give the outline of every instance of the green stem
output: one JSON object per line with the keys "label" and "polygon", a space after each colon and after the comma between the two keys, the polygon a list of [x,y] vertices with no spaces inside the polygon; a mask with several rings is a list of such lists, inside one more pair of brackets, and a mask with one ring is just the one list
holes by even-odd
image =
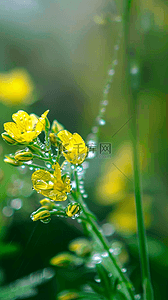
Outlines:
{"label": "green stem", "polygon": [[133,150],[133,157],[134,179],[134,187],[136,210],[138,233],[139,253],[140,257],[142,276],[142,281],[144,297],[144,300],[152,300],[154,299],[151,281],[150,274],[148,254],[147,247],[147,242],[144,223],[143,210],[141,191],[140,172],[139,167],[138,144],[138,140],[137,136],[138,132],[137,127],[138,122],[137,103],[137,95],[139,91],[140,87],[140,70],[137,69],[137,74],[131,74],[130,70],[132,64],[136,61],[138,68],[138,61],[137,56],[132,58],[129,53],[130,52],[129,45],[130,23],[131,25],[130,17],[130,13],[132,0],[126,0],[125,13],[123,17],[124,21],[125,37],[125,50],[126,58],[127,78],[127,82],[130,89],[131,100],[131,115],[133,115],[133,119],[131,125],[131,135]]}
{"label": "green stem", "polygon": [[122,272],[116,261],[116,260],[110,251],[110,248],[106,239],[103,235],[101,230],[94,219],[90,216],[92,215],[88,208],[87,207],[81,195],[79,187],[79,183],[78,179],[77,170],[75,170],[74,173],[76,184],[76,192],[77,196],[76,198],[80,204],[87,221],[91,226],[94,233],[99,241],[102,245],[103,249],[107,251],[110,259],[112,263],[113,267],[113,268],[112,272],[114,277],[119,279],[121,287],[121,289],[127,300],[135,299],[133,293],[131,289],[132,285],[131,284],[127,278]]}
{"label": "green stem", "polygon": [[142,276],[143,288],[144,296],[144,300],[150,300],[154,299],[153,297],[153,293],[150,275],[149,263],[147,247],[147,242],[145,230],[142,201],[141,191],[140,176],[139,168],[138,153],[138,149],[136,123],[137,121],[136,116],[133,118],[134,122],[132,124],[132,134],[133,140],[132,138],[133,148],[133,154],[134,176],[134,189],[135,197],[136,209],[137,221],[138,233],[139,251],[141,264]]}

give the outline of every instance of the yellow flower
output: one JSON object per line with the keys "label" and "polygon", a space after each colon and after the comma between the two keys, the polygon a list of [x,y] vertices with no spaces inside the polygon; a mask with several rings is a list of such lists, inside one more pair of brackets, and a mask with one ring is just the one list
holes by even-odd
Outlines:
{"label": "yellow flower", "polygon": [[6,104],[13,105],[17,105],[21,103],[28,103],[26,104],[32,103],[34,88],[35,88],[30,76],[26,70],[22,69],[15,69],[8,72],[0,74],[0,100]]}
{"label": "yellow flower", "polygon": [[86,147],[85,143],[80,135],[76,133],[72,134],[66,130],[61,130],[57,135],[61,141],[63,146],[63,154],[64,156],[70,163],[75,164],[80,164],[85,160],[88,150],[87,145]]}
{"label": "yellow flower", "polygon": [[71,188],[70,184],[70,180],[69,176],[65,175],[61,176],[61,171],[60,167],[58,163],[57,162],[54,166],[54,174],[52,174],[48,171],[43,170],[39,170],[35,171],[32,175],[32,180],[33,186],[36,191],[49,198],[55,201],[64,201],[68,198],[66,193],[70,193]]}
{"label": "yellow flower", "polygon": [[7,133],[9,137],[10,137],[15,141],[21,144],[25,144],[29,143],[35,139],[44,129],[45,123],[45,119],[49,111],[50,110],[48,110],[42,114],[42,115],[39,119],[33,114],[29,115],[24,111],[21,110],[16,113],[12,115],[12,120],[13,118],[14,122],[8,122],[4,124],[4,128],[6,132],[2,134],[2,137],[6,140],[5,136],[3,136]]}
{"label": "yellow flower", "polygon": [[54,120],[51,127],[52,132],[57,134],[58,132],[64,129],[63,125],[58,122],[57,120]]}
{"label": "yellow flower", "polygon": [[[137,227],[136,215],[135,204],[134,195],[130,194],[128,198],[123,199],[117,206],[115,210],[110,213],[107,218],[109,222],[111,222],[115,227],[117,231],[123,234],[127,235],[136,233]],[[152,219],[151,216],[151,207],[152,199],[149,195],[145,195],[143,196],[144,210],[144,220],[146,228],[150,227]]]}

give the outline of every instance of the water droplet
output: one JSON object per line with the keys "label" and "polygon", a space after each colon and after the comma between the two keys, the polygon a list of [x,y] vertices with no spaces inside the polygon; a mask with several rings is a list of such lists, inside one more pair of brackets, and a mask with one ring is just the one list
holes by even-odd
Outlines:
{"label": "water droplet", "polygon": [[141,296],[138,294],[133,297],[137,300],[141,299]]}
{"label": "water droplet", "polygon": [[51,218],[47,218],[39,221],[43,222],[41,223],[48,224],[51,220]]}
{"label": "water droplet", "polygon": [[22,165],[21,168],[24,169],[25,169],[25,165]]}
{"label": "water droplet", "polygon": [[122,17],[120,16],[116,16],[114,20],[116,22],[121,22],[122,21]]}
{"label": "water droplet", "polygon": [[72,164],[71,169],[74,170],[75,166],[73,165]]}
{"label": "water droplet", "polygon": [[81,172],[83,169],[83,167],[81,166],[79,166],[76,168],[78,172]]}
{"label": "water droplet", "polygon": [[105,126],[105,122],[106,123],[104,119],[100,119],[99,121],[99,125],[103,126],[104,124]]}
{"label": "water droplet", "polygon": [[89,268],[95,268],[95,264],[91,262],[90,262],[86,264],[86,267]]}
{"label": "water droplet", "polygon": [[82,220],[78,218],[77,221],[79,223],[83,222],[82,221]]}
{"label": "water droplet", "polygon": [[102,282],[101,281],[101,279],[97,277],[95,277],[94,280],[98,283]]}
{"label": "water droplet", "polygon": [[118,60],[117,59],[113,61],[113,64],[116,65],[118,64]]}
{"label": "water droplet", "polygon": [[108,277],[112,277],[112,273],[108,273]]}
{"label": "water droplet", "polygon": [[93,134],[94,133],[97,133],[98,131],[98,127],[96,126],[95,125],[92,129]]}
{"label": "water droplet", "polygon": [[30,168],[28,169],[32,171],[34,168],[32,167],[28,167]]}
{"label": "water droplet", "polygon": [[46,168],[51,168],[51,164],[49,163],[44,164],[48,167]]}
{"label": "water droplet", "polygon": [[83,198],[87,198],[89,196],[87,194],[83,194]]}
{"label": "water droplet", "polygon": [[139,71],[138,67],[136,66],[135,66],[131,68],[130,73],[133,74],[133,75],[138,73]]}
{"label": "water droplet", "polygon": [[49,153],[47,152],[45,152],[45,156],[48,157],[49,157]]}
{"label": "water droplet", "polygon": [[121,270],[124,274],[125,272],[126,274],[127,270],[126,268],[122,268]]}
{"label": "water droplet", "polygon": [[84,189],[80,189],[81,194],[84,194],[85,192],[85,190]]}
{"label": "water droplet", "polygon": [[109,250],[110,253],[113,253],[114,251],[113,247],[112,249],[111,247]]}
{"label": "water droplet", "polygon": [[119,50],[119,45],[115,45],[114,48],[115,50]]}
{"label": "water droplet", "polygon": [[103,102],[102,100],[102,105],[107,106],[108,104],[108,100],[104,100]]}
{"label": "water droplet", "polygon": [[101,108],[100,112],[103,113],[104,113],[106,109],[105,108]]}
{"label": "water droplet", "polygon": [[100,255],[104,258],[109,256],[109,255],[107,251],[105,252],[104,252]]}
{"label": "water droplet", "polygon": [[92,256],[92,260],[95,261],[96,264],[99,263],[103,262],[102,261],[102,259],[99,253],[97,253]]}
{"label": "water droplet", "polygon": [[109,73],[107,73],[111,76],[113,76],[115,74],[115,70],[113,69],[109,70]]}

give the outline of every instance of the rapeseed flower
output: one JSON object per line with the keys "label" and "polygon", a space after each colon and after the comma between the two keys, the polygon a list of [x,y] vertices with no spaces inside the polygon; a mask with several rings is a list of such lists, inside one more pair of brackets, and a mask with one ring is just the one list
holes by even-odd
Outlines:
{"label": "rapeseed flower", "polygon": [[52,175],[49,171],[43,170],[39,170],[35,171],[32,175],[32,180],[33,186],[36,191],[49,198],[55,201],[65,201],[67,198],[67,193],[70,193],[71,189],[69,176],[65,175],[61,176],[61,169],[58,163],[54,163],[56,164],[52,167],[54,168],[54,172]]}
{"label": "rapeseed flower", "polygon": [[63,154],[67,161],[68,161],[73,164],[81,164],[85,159],[87,155],[88,151],[88,149],[84,141],[80,135],[76,133],[72,134],[69,131],[65,130],[61,130],[57,135],[61,141],[62,142],[63,150]]}
{"label": "rapeseed flower", "polygon": [[33,94],[35,87],[32,81],[30,76],[26,70],[22,69],[15,69],[8,72],[0,74],[0,101],[8,105],[17,105],[21,103],[28,104],[33,102]]}
{"label": "rapeseed flower", "polygon": [[17,143],[15,142],[22,144],[28,144],[34,140],[44,129],[45,123],[45,119],[49,111],[49,110],[45,111],[41,116],[42,117],[38,118],[33,114],[29,115],[24,111],[21,110],[11,116],[14,122],[8,122],[4,124],[4,128],[6,132],[2,134],[3,139],[7,141],[9,143],[11,137],[12,144]]}

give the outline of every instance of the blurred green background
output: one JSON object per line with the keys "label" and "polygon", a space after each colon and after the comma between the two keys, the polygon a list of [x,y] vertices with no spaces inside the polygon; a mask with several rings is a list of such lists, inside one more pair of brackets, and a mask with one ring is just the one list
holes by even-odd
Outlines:
{"label": "blurred green background", "polygon": [[[49,121],[56,119],[71,132],[77,132],[86,140],[97,115],[99,103],[102,99],[102,93],[107,77],[107,73],[114,55],[114,48],[120,32],[124,33],[124,24],[119,21],[124,9],[124,1],[117,2],[117,7],[114,1],[88,0],[59,1],[18,0],[1,2],[0,7],[1,42],[0,53],[0,126],[3,133],[3,123],[11,120],[11,115],[19,109],[40,115],[49,108]],[[167,40],[168,26],[168,4],[164,1],[141,1],[137,0],[133,3],[130,22],[130,46],[133,54],[138,53],[138,67],[140,71],[141,83],[138,93],[138,109],[139,145],[145,218],[149,243],[151,274],[154,285],[155,299],[167,299],[168,288],[166,284],[168,277],[168,205],[167,193],[168,169],[167,151],[168,145],[166,112],[168,97],[168,44]],[[124,262],[137,289],[137,293],[141,292],[139,264],[136,242],[136,224],[133,191],[132,162],[132,155],[130,141],[130,132],[131,112],[129,103],[130,93],[125,77],[126,73],[124,46],[124,39],[121,38],[114,78],[108,98],[109,104],[105,115],[106,125],[101,127],[100,142],[112,143],[112,156],[103,159],[99,156],[89,161],[91,167],[86,171],[85,188],[88,194],[87,203],[89,207],[97,216],[101,224],[111,223],[114,230],[109,239],[122,241],[126,246],[128,257]],[[40,196],[33,192],[30,177],[32,172],[19,169],[19,171],[3,162],[4,155],[13,152],[18,148],[7,146],[2,139],[0,145],[0,177],[1,185],[0,210],[0,259],[0,282],[2,286],[40,269],[48,267],[50,258],[60,251],[65,251],[70,240],[83,234],[77,221],[66,221],[53,218],[49,224],[33,223],[29,216],[39,205]],[[56,299],[56,293],[61,289],[75,286],[76,279],[70,283],[56,269],[56,278],[39,287],[39,293],[29,299],[41,299],[44,294],[46,299]]]}

